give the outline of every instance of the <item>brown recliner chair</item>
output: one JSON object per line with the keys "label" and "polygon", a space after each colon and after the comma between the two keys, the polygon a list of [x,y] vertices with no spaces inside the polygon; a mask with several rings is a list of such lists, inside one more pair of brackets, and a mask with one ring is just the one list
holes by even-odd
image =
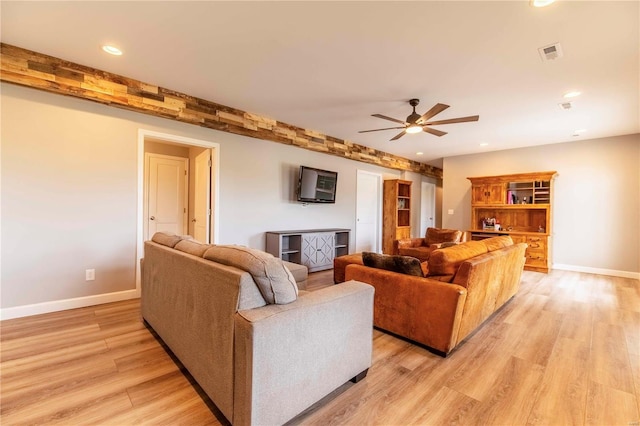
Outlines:
{"label": "brown recliner chair", "polygon": [[394,240],[394,253],[402,255],[416,257],[422,262],[428,260],[432,251],[436,249],[441,248],[449,244],[456,244],[460,242],[462,235],[462,231],[451,229],[427,228],[425,238],[417,238]]}

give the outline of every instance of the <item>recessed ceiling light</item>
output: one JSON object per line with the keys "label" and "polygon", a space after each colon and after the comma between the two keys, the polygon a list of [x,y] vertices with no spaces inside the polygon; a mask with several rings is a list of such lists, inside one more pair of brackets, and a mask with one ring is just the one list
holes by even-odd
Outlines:
{"label": "recessed ceiling light", "polygon": [[119,56],[123,54],[123,53],[121,50],[114,46],[110,45],[103,45],[102,48],[102,50],[109,54]]}
{"label": "recessed ceiling light", "polygon": [[538,8],[547,6],[553,3],[556,0],[531,0],[530,3],[531,6],[536,7]]}
{"label": "recessed ceiling light", "polygon": [[488,146],[490,144],[488,143],[485,142],[478,144],[482,147]]}
{"label": "recessed ceiling light", "polygon": [[576,97],[581,95],[581,92],[577,91],[571,91],[566,93],[565,93],[563,97],[566,98],[571,98]]}
{"label": "recessed ceiling light", "polygon": [[423,152],[416,152],[416,155],[421,156],[419,155],[423,155]]}
{"label": "recessed ceiling light", "polygon": [[580,136],[581,134],[586,132],[588,130],[584,129],[578,129],[573,132],[572,136]]}

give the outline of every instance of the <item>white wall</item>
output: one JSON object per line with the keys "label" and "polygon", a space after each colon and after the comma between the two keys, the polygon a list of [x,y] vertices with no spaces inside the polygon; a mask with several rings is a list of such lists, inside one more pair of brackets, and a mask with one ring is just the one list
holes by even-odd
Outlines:
{"label": "white wall", "polygon": [[[640,134],[493,152],[484,154],[450,157],[444,159],[443,208],[443,227],[468,230],[471,222],[469,177],[556,170],[558,174],[554,182],[552,260],[556,268],[639,277],[640,265]],[[455,210],[453,215],[447,215],[448,208]]]}
{"label": "white wall", "polygon": [[[87,300],[104,301],[136,296],[136,260],[138,188],[138,130],[142,129],[213,142],[220,143],[219,244],[243,244],[264,250],[266,230],[342,227],[355,230],[355,204],[356,170],[360,169],[382,174],[384,179],[400,177],[400,172],[294,147],[211,130],[67,97],[2,83],[0,87],[2,104],[1,116],[2,157],[1,304],[3,318],[29,313],[80,306]],[[304,165],[338,171],[337,203],[330,205],[311,205],[304,207],[293,199],[299,165]],[[85,281],[85,269],[95,269],[96,281]]]}

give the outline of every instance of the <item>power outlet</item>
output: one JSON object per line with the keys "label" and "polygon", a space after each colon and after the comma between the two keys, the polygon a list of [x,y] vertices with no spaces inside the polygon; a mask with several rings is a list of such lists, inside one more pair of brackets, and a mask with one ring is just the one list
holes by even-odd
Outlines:
{"label": "power outlet", "polygon": [[86,270],[85,271],[85,277],[86,281],[91,281],[95,280],[95,269],[88,269]]}

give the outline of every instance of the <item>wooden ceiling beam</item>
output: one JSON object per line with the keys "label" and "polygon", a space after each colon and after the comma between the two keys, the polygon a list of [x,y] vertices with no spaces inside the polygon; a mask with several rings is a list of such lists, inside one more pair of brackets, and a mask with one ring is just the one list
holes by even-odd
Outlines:
{"label": "wooden ceiling beam", "polygon": [[429,177],[442,178],[442,169],[327,135],[226,106],[161,87],[67,61],[7,44],[0,43],[0,80],[6,82],[91,101],[226,132],[281,143],[392,169],[415,172]]}

